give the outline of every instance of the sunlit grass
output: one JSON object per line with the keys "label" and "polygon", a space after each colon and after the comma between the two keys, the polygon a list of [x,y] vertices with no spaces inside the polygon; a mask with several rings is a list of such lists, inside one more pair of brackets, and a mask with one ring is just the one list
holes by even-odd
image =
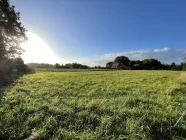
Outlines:
{"label": "sunlit grass", "polygon": [[185,115],[175,127],[175,124],[182,114],[185,108],[184,107],[186,91],[185,78],[185,73],[178,72],[164,71],[98,71],[96,72],[42,72],[30,75],[26,75],[16,81],[15,85],[7,89],[0,105],[0,138],[16,138],[21,139],[31,137],[36,137],[42,139],[104,139],[162,139],[178,139],[186,137],[186,128]]}

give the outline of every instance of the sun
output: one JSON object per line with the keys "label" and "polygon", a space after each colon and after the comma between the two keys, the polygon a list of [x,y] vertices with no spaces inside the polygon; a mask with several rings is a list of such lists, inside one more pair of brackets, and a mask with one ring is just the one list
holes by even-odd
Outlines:
{"label": "sun", "polygon": [[27,63],[47,63],[52,64],[61,62],[60,61],[60,60],[55,54],[52,50],[42,39],[43,38],[41,38],[33,33],[29,32],[27,32],[28,41],[25,42],[21,44],[21,47],[27,51],[22,55],[22,57],[26,64]]}

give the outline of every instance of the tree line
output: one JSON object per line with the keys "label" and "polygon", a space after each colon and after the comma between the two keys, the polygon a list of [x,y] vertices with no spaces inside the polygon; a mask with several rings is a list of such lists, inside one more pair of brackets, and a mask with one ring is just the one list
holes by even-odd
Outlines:
{"label": "tree line", "polygon": [[53,68],[62,69],[60,68],[69,69],[86,69],[91,68],[89,66],[80,64],[78,63],[73,63],[61,64],[57,63],[55,64],[41,63],[27,63],[27,66],[31,68]]}
{"label": "tree line", "polygon": [[128,57],[124,56],[117,56],[113,62],[109,62],[106,64],[106,68],[114,68],[123,69],[140,70],[181,70],[179,71],[184,70],[186,70],[186,58],[182,59],[184,60],[181,64],[177,65],[176,66],[175,62],[172,62],[172,64],[162,64],[159,60],[155,59],[145,59],[141,61],[142,60],[130,60]]}
{"label": "tree line", "polygon": [[11,77],[18,77],[21,73],[25,73],[31,71],[33,72],[33,70],[29,69],[20,56],[24,51],[24,49],[22,49],[20,44],[26,41],[27,41],[26,33],[26,29],[22,24],[20,21],[20,13],[16,11],[15,10],[15,6],[9,4],[9,0],[0,0],[0,85],[2,85],[2,83],[7,83],[4,81],[10,81],[14,78]]}

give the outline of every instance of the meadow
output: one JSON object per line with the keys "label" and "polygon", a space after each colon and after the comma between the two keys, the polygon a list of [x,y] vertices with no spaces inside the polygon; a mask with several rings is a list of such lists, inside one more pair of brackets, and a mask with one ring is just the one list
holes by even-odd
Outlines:
{"label": "meadow", "polygon": [[24,75],[7,88],[3,90],[0,106],[0,139],[64,139],[68,140],[75,139],[85,140],[86,139],[91,140],[132,139],[130,140],[141,139],[155,140],[160,139],[186,139],[186,117],[184,113],[186,109],[186,73],[173,71],[122,71],[95,71],[73,72],[38,72],[34,74]]}

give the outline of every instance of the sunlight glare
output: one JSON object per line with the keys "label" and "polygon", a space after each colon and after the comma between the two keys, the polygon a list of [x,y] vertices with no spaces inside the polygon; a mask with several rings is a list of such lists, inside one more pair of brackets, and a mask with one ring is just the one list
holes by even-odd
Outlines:
{"label": "sunlight glare", "polygon": [[26,51],[22,56],[23,60],[24,58],[25,63],[33,63],[31,62],[38,63],[47,63],[52,64],[61,62],[60,61],[59,59],[46,43],[38,36],[30,32],[27,32],[28,41],[25,41],[27,42],[21,44],[22,48],[26,50]]}

